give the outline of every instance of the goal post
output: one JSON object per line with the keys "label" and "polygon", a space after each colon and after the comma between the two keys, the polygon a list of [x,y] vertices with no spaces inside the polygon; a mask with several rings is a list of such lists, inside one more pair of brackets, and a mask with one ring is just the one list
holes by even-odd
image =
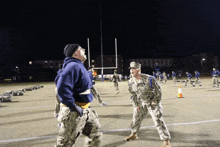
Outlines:
{"label": "goal post", "polygon": [[[101,81],[103,82],[104,81],[103,72],[104,69],[117,69],[118,68],[117,53],[117,38],[115,38],[115,67],[103,67],[103,58],[101,58],[101,63],[102,67],[95,67],[92,69],[101,69]],[[88,53],[88,67],[92,66],[90,64],[90,49],[89,38],[87,38]],[[101,57],[103,57],[103,53],[101,50]]]}

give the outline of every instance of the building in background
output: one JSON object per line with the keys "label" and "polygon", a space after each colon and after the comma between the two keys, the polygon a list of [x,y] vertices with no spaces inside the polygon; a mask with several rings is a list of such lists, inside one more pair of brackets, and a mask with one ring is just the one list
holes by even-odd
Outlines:
{"label": "building in background", "polygon": [[124,65],[124,70],[123,68],[124,74],[124,75],[128,75],[130,74],[130,70],[128,68],[130,64],[130,62],[134,61],[140,63],[141,65],[141,70],[143,73],[152,74],[153,70],[154,72],[155,64],[158,63],[158,67],[159,65],[161,71],[165,71],[168,70],[168,72],[173,65],[173,59],[171,58],[161,58],[155,59],[151,58],[153,59],[145,58],[135,58],[133,59],[129,59],[125,60]]}
{"label": "building in background", "polygon": [[[103,55],[103,67],[116,67],[116,62],[115,55]],[[123,72],[123,57],[121,55],[117,55],[117,66],[118,64],[117,73],[119,74],[123,74],[124,70]],[[93,62],[94,67],[102,67],[101,59],[101,55],[98,55],[96,59],[94,60],[94,64]],[[112,74],[114,73],[114,69],[104,69],[103,72],[105,74]],[[97,74],[101,74],[101,69],[99,69],[98,71],[97,69]]]}

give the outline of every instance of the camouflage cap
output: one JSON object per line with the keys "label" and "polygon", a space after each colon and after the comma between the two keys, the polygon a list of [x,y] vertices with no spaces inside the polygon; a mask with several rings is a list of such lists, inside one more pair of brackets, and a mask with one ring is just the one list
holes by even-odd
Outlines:
{"label": "camouflage cap", "polygon": [[137,62],[131,62],[130,65],[129,69],[132,68],[141,68],[141,64]]}

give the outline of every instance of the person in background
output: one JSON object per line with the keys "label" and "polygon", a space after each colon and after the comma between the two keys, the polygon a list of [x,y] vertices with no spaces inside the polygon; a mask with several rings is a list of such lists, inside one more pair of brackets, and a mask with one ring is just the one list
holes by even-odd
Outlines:
{"label": "person in background", "polygon": [[160,71],[159,79],[160,83],[163,83],[164,78],[162,73]]}
{"label": "person in background", "polygon": [[112,82],[114,83],[114,86],[117,92],[116,94],[120,93],[119,92],[118,83],[120,79],[118,73],[117,75],[117,70],[114,70],[114,74],[112,78]]}
{"label": "person in background", "polygon": [[213,70],[211,74],[212,76],[212,81],[213,87],[214,87],[218,88],[219,86],[219,81],[218,77],[220,73],[217,69],[216,71],[216,68],[213,68]]}
{"label": "person in background", "polygon": [[195,71],[195,84],[193,85],[199,84],[199,86],[202,86],[200,79],[200,73],[197,71]]}
{"label": "person in background", "polygon": [[165,84],[167,82],[167,78],[165,70],[163,73],[163,78]]}
{"label": "person in background", "polygon": [[173,70],[172,72],[172,78],[174,82],[175,85],[176,83],[176,79],[177,81],[176,74]]}
{"label": "person in background", "polygon": [[192,86],[195,87],[195,85],[192,81],[192,75],[188,72],[186,72],[187,79],[185,81],[185,86],[187,86],[187,82],[189,81]]}
{"label": "person in background", "polygon": [[92,67],[89,67],[88,73],[89,73],[90,78],[92,82],[92,86],[93,85],[91,89],[91,91],[94,97],[97,99],[101,106],[105,106],[108,104],[105,102],[103,102],[99,93],[95,87],[95,85],[94,87],[95,83],[93,75],[94,69],[93,71]]}
{"label": "person in background", "polygon": [[178,74],[178,79],[181,79],[181,73]]}
{"label": "person in background", "polygon": [[157,78],[157,74],[154,72],[153,71],[153,75],[156,79]]}

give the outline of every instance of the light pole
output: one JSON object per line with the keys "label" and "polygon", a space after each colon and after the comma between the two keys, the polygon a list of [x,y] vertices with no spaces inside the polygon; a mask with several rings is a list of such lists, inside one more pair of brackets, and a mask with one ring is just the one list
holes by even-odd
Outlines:
{"label": "light pole", "polygon": [[204,72],[204,63],[206,60],[206,58],[202,58],[201,60],[201,64],[203,72]]}

